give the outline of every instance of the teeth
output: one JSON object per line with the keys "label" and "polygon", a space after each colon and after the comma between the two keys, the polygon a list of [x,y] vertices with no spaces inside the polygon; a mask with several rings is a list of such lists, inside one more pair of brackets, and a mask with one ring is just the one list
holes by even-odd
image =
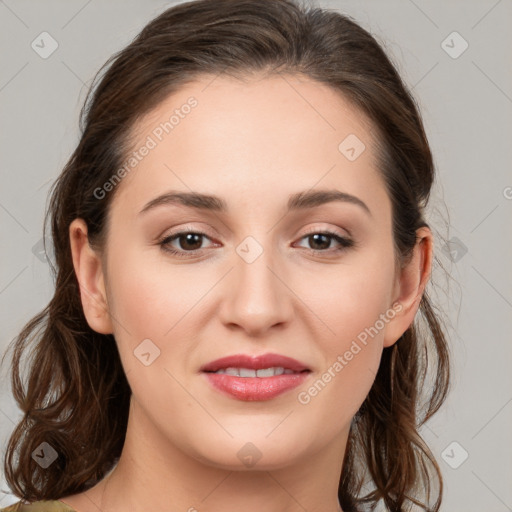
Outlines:
{"label": "teeth", "polygon": [[254,369],[241,368],[237,368],[229,367],[231,368],[221,369],[214,373],[221,374],[225,374],[233,376],[246,377],[270,377],[285,374],[291,374],[296,373],[291,370],[280,367],[274,367],[263,369],[254,370]]}
{"label": "teeth", "polygon": [[284,373],[284,368],[280,367],[276,367],[278,368],[258,369],[256,372],[257,376],[260,377],[269,377],[277,375],[280,375]]}
{"label": "teeth", "polygon": [[256,370],[250,369],[241,368],[240,367],[239,372],[240,377],[256,377]]}

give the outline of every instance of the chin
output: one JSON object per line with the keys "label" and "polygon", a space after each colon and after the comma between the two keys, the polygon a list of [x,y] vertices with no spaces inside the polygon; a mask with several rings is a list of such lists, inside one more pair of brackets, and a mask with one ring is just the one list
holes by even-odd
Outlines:
{"label": "chin", "polygon": [[[296,462],[304,453],[304,443],[299,440],[295,440],[288,437],[288,442],[284,443],[283,439],[276,435],[274,440],[267,436],[267,430],[256,432],[248,431],[247,435],[235,436],[234,438],[214,440],[203,438],[209,442],[204,451],[196,448],[194,458],[207,465],[231,471],[266,471],[284,468]],[[297,446],[301,447],[300,451]]]}

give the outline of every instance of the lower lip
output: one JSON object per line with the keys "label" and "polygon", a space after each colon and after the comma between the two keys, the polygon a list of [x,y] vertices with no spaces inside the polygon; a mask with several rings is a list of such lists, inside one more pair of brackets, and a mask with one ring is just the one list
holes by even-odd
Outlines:
{"label": "lower lip", "polygon": [[220,374],[204,372],[204,373],[213,387],[222,392],[237,399],[247,401],[263,401],[271,399],[302,384],[308,377],[311,372],[306,372],[290,374],[285,374],[269,377],[240,377],[224,374]]}

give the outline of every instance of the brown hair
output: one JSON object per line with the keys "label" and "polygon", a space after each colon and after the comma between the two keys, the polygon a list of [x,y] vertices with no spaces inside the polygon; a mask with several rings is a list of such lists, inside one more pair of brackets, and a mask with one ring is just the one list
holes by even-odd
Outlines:
{"label": "brown hair", "polygon": [[[10,437],[4,461],[5,476],[13,492],[27,500],[54,499],[84,491],[96,484],[117,463],[125,439],[131,390],[122,367],[114,337],[93,332],[84,317],[76,275],[73,268],[68,229],[74,218],[84,218],[92,245],[103,248],[106,219],[115,190],[99,200],[94,192],[116,173],[130,148],[132,128],[137,120],[177,89],[200,75],[226,73],[240,77],[254,72],[302,74],[336,90],[369,117],[378,136],[379,164],[392,204],[393,232],[397,261],[401,266],[410,258],[418,227],[427,226],[423,214],[434,179],[433,159],[416,103],[388,57],[375,39],[355,22],[340,13],[287,0],[200,0],[176,5],[152,20],[126,48],[111,57],[96,75],[80,115],[82,138],[52,189],[44,224],[50,223],[55,257],[55,293],[47,307],[30,321],[15,340],[11,378],[13,394],[24,415]],[[407,511],[415,504],[425,510],[439,511],[443,488],[440,467],[417,430],[442,405],[449,387],[449,352],[439,317],[425,292],[413,324],[392,347],[385,348],[373,387],[352,422],[339,488],[339,501],[345,512],[373,506],[381,499],[390,511]],[[44,470],[30,456],[42,442],[47,442],[58,452],[58,458]],[[29,342],[33,342],[25,390],[20,375],[21,357]],[[433,376],[433,387],[423,386],[428,372]],[[438,490],[430,483],[433,476],[438,481]]]}

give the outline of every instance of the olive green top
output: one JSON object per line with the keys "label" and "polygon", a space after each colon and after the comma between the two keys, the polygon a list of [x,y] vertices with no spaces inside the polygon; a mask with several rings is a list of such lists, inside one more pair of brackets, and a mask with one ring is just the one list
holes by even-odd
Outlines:
{"label": "olive green top", "polygon": [[5,508],[1,508],[0,512],[77,512],[77,511],[61,501],[57,500],[46,500],[38,501],[30,503],[24,503],[23,504],[21,500]]}

